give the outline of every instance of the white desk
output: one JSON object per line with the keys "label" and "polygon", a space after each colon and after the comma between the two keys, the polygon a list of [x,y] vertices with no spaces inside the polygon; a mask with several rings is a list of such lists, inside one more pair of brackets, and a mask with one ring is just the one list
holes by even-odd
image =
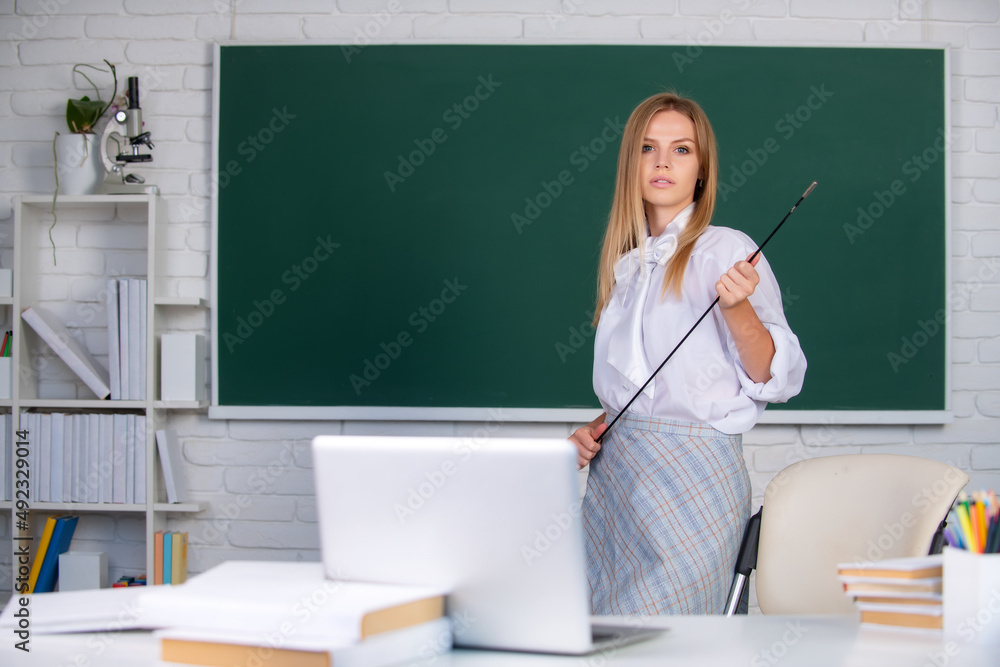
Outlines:
{"label": "white desk", "polygon": [[[650,619],[649,626],[671,628],[666,634],[656,639],[583,657],[562,657],[494,652],[457,650],[448,654],[405,664],[417,667],[555,667],[566,664],[581,667],[667,667],[677,665],[704,667],[997,667],[1000,663],[1000,647],[989,648],[955,643],[950,646],[942,637],[859,627],[852,616],[748,616],[740,617],[697,616],[693,617],[661,617]],[[0,653],[0,666],[37,665],[47,667],[135,667],[168,665],[158,660],[159,651],[156,641],[147,633],[32,636],[30,657],[13,649],[11,636],[4,632]]]}

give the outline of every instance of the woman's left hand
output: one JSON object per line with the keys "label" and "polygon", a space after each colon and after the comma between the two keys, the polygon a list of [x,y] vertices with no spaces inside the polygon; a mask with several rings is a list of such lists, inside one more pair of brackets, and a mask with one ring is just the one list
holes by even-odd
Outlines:
{"label": "woman's left hand", "polygon": [[761,280],[754,266],[761,260],[759,253],[752,263],[745,260],[739,261],[722,276],[716,284],[716,290],[720,300],[720,307],[724,309],[730,308],[744,302],[753,292]]}

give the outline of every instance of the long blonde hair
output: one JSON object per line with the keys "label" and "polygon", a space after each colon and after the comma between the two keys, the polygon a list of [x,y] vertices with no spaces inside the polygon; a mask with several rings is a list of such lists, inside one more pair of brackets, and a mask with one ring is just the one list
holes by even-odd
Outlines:
{"label": "long blonde hair", "polygon": [[662,290],[663,296],[670,288],[679,296],[687,262],[697,239],[710,222],[714,213],[718,175],[718,158],[715,136],[706,114],[695,101],[670,93],[659,93],[641,102],[632,113],[626,123],[619,152],[614,196],[600,259],[594,325],[599,321],[601,312],[610,299],[614,284],[615,268],[621,256],[636,248],[647,235],[645,211],[640,182],[640,154],[647,126],[654,115],[660,111],[675,110],[690,119],[695,127],[695,140],[704,182],[694,192],[695,209],[690,219],[679,236],[677,248],[667,267]]}

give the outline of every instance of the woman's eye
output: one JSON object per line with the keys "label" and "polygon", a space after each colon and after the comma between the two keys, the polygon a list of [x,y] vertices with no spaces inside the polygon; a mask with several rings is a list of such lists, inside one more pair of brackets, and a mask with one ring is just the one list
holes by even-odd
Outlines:
{"label": "woman's eye", "polygon": [[648,152],[653,150],[653,146],[652,146],[648,144],[644,144],[641,148],[642,152]]}
{"label": "woman's eye", "polygon": [[683,146],[680,146],[675,150],[684,154],[690,153],[690,151],[687,147]]}

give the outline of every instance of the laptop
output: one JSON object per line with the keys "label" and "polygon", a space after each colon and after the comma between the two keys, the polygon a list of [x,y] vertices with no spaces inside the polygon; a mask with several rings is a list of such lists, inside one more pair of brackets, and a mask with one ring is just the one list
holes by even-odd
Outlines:
{"label": "laptop", "polygon": [[563,439],[354,436],[318,436],[312,442],[323,565],[328,578],[446,587],[456,646],[577,655],[617,647],[664,632],[633,623],[629,626],[592,626],[585,569],[580,496],[575,446]]}

